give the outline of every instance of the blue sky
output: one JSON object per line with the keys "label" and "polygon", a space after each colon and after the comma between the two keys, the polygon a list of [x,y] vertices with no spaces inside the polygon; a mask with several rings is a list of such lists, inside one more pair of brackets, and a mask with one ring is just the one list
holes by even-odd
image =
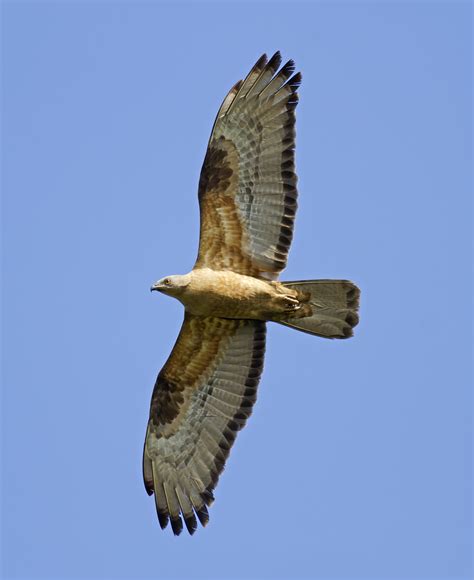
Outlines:
{"label": "blue sky", "polygon": [[[147,579],[471,579],[472,505],[471,293],[472,18],[470,2],[225,3],[91,2],[4,2],[3,7],[3,516],[3,575],[13,579]],[[266,366],[253,416],[238,439],[218,487],[209,526],[191,538],[161,531],[141,479],[141,453],[153,383],[175,340],[182,318],[181,305],[163,296],[149,294],[150,283],[166,274],[187,272],[195,262],[198,234],[197,181],[214,115],[228,88],[244,75],[260,54],[280,49],[304,73],[297,116],[297,163],[300,197],[294,242],[284,279],[351,278],[362,288],[361,322],[352,341],[326,341],[274,325],[269,327]]]}

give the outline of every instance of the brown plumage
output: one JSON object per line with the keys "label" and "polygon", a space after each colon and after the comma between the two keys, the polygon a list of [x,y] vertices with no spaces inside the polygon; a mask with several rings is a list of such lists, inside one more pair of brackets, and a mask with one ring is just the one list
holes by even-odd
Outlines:
{"label": "brown plumage", "polygon": [[278,52],[268,61],[265,55],[260,58],[244,80],[237,82],[223,101],[212,130],[199,182],[199,196],[201,223],[198,257],[193,270],[186,275],[165,277],[152,287],[181,301],[185,308],[184,322],[171,354],[157,378],[153,392],[143,457],[143,474],[147,493],[154,494],[159,523],[164,528],[170,522],[176,536],[183,530],[182,516],[189,533],[195,533],[198,519],[204,527],[209,519],[207,507],[213,502],[213,492],[238,431],[244,426],[252,411],[263,366],[265,346],[266,321],[272,321],[327,338],[348,338],[358,321],[359,290],[352,282],[324,280],[280,283],[276,279],[286,265],[297,205],[297,180],[294,163],[296,91],[302,79],[291,60],[280,68],[281,58]]}

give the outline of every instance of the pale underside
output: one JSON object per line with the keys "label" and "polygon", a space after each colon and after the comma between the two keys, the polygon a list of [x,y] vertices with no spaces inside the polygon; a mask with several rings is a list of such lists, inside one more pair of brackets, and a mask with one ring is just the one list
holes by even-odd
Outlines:
{"label": "pale underside", "polygon": [[269,281],[229,271],[206,268],[194,268],[192,272],[186,275],[187,285],[178,291],[173,293],[175,297],[181,301],[185,308],[187,313],[199,316],[211,316],[223,318],[240,319],[270,320],[282,313],[294,312],[295,308],[299,304],[298,300],[299,294],[276,281]]}

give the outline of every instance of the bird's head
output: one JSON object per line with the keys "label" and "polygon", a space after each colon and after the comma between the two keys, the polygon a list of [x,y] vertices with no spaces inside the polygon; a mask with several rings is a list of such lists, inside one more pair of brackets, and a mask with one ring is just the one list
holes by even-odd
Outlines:
{"label": "bird's head", "polygon": [[151,286],[151,291],[159,291],[170,296],[179,297],[190,282],[189,275],[170,275],[172,276],[167,276],[159,280]]}

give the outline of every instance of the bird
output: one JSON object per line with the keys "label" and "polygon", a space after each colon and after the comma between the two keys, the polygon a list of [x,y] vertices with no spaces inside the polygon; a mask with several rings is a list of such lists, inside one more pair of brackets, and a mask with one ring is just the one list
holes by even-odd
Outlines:
{"label": "bird", "polygon": [[243,428],[252,412],[263,368],[267,322],[275,322],[319,337],[344,339],[353,335],[353,328],[358,324],[359,288],[348,280],[309,280],[281,282],[277,279],[287,263],[297,206],[297,177],[295,171],[295,110],[302,76],[291,59],[284,66],[279,50],[269,59],[264,53],[246,76],[231,88],[218,111],[211,133],[199,180],[200,233],[198,255],[192,271],[183,275],[169,275],[157,281],[150,289],[178,299],[184,305],[184,320],[176,342],[154,385],[143,453],[143,477],[147,493],[154,496],[158,520],[162,530],[170,523],[174,535],[180,535],[185,525],[190,535],[209,522],[209,507],[214,500],[214,491],[237,434]]}

